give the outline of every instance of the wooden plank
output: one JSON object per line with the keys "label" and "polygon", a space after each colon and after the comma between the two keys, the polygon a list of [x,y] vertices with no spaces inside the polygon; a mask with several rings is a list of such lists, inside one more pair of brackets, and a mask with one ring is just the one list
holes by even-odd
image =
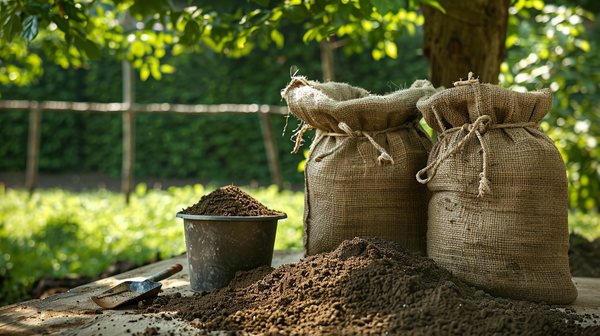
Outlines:
{"label": "wooden plank", "polygon": [[25,186],[31,194],[37,186],[39,166],[39,152],[40,146],[41,126],[42,110],[38,106],[30,111],[28,142],[28,147],[26,169],[26,175]]}
{"label": "wooden plank", "polygon": [[280,190],[283,189],[283,182],[281,168],[278,155],[274,134],[272,129],[272,125],[268,114],[265,112],[259,114],[262,126],[263,133],[263,137],[265,145],[271,176],[271,182],[279,187]]}

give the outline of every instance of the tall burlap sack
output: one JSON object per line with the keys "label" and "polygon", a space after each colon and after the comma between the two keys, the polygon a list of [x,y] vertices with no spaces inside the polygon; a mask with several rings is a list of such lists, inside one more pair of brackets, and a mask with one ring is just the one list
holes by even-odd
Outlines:
{"label": "tall burlap sack", "polygon": [[429,125],[441,134],[429,157],[429,165],[417,174],[417,179],[428,186],[432,193],[429,208],[427,242],[428,256],[463,280],[497,294],[514,298],[558,304],[569,304],[577,298],[577,291],[571,280],[568,257],[569,241],[567,218],[568,186],[565,164],[553,141],[539,129],[539,123],[552,107],[552,92],[547,89],[526,93],[517,92],[494,85],[476,83],[442,91],[416,104]]}
{"label": "tall burlap sack", "polygon": [[433,142],[419,124],[421,116],[416,107],[416,102],[421,98],[432,94],[436,91],[428,81],[417,81],[410,88],[382,96],[370,94],[364,90],[347,84],[330,82],[322,84],[296,76],[282,94],[288,104],[291,113],[317,130],[306,161],[305,172],[305,204],[303,241],[306,255],[312,255],[333,250],[344,240],[356,237],[378,237],[398,243],[411,250],[425,252],[425,238],[429,193],[426,187],[417,183],[413,177],[419,169],[425,166]]}

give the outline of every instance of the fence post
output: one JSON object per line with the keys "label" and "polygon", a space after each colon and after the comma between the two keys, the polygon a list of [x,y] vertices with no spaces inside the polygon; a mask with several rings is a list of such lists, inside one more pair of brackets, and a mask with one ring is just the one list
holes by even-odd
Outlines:
{"label": "fence post", "polygon": [[271,182],[279,187],[281,191],[283,188],[283,183],[281,169],[273,131],[272,129],[271,120],[270,122],[268,111],[262,111],[269,107],[264,104],[258,113],[260,117],[261,122],[263,131],[263,135],[271,176]]}
{"label": "fence post", "polygon": [[324,38],[320,43],[321,58],[321,62],[324,82],[335,81],[335,72],[334,57],[332,49],[331,43]]}
{"label": "fence post", "polygon": [[39,163],[40,136],[41,134],[41,122],[42,112],[41,105],[36,102],[31,103],[32,108],[30,112],[28,139],[28,145],[26,169],[25,187],[28,189],[31,195],[37,186],[38,179]]}
{"label": "fence post", "polygon": [[133,189],[135,176],[134,170],[135,168],[135,113],[128,111],[123,111],[123,151],[122,174],[122,191],[126,196],[126,203],[129,203],[130,194]]}
{"label": "fence post", "polygon": [[[130,110],[131,104],[135,103],[135,85],[134,70],[132,64],[123,55],[122,66],[122,84],[123,102],[126,106],[126,110],[122,112],[123,116],[123,148],[122,171],[122,192],[125,193],[127,205],[129,202],[130,194],[134,187],[135,175],[135,113]],[[128,27],[132,26],[130,14],[125,12],[123,26]]]}

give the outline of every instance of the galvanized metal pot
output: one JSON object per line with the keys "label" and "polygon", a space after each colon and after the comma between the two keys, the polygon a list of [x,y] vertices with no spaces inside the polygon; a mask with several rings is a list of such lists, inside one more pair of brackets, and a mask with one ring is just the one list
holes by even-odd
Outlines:
{"label": "galvanized metal pot", "polygon": [[241,217],[189,215],[178,213],[177,217],[184,219],[184,227],[191,288],[194,292],[199,292],[226,287],[234,277],[237,271],[247,271],[265,265],[271,265],[278,219],[288,218],[285,214],[279,216]]}

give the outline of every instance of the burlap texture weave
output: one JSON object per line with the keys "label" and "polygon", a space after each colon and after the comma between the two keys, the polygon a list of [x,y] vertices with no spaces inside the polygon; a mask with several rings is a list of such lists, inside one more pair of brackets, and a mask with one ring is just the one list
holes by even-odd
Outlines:
{"label": "burlap texture weave", "polygon": [[330,82],[322,84],[296,76],[282,94],[288,104],[291,113],[317,130],[309,152],[305,168],[305,204],[303,241],[306,255],[312,255],[333,250],[344,240],[356,237],[379,237],[401,244],[411,250],[425,252],[425,238],[429,193],[426,187],[416,182],[413,175],[425,165],[433,142],[419,124],[420,114],[415,105],[420,98],[433,94],[435,90],[428,81],[417,81],[409,89],[397,91],[383,96],[373,95],[366,91],[346,84]]}
{"label": "burlap texture weave", "polygon": [[467,282],[504,296],[556,304],[568,304],[575,300],[578,292],[571,280],[568,257],[569,242],[568,225],[568,186],[565,164],[553,141],[539,129],[539,123],[552,107],[552,92],[548,89],[526,93],[517,92],[494,85],[476,83],[442,91],[416,104],[429,125],[440,133],[440,139],[431,152],[428,166],[416,175],[420,182],[426,183],[432,193],[429,208],[427,242],[428,256]]}

